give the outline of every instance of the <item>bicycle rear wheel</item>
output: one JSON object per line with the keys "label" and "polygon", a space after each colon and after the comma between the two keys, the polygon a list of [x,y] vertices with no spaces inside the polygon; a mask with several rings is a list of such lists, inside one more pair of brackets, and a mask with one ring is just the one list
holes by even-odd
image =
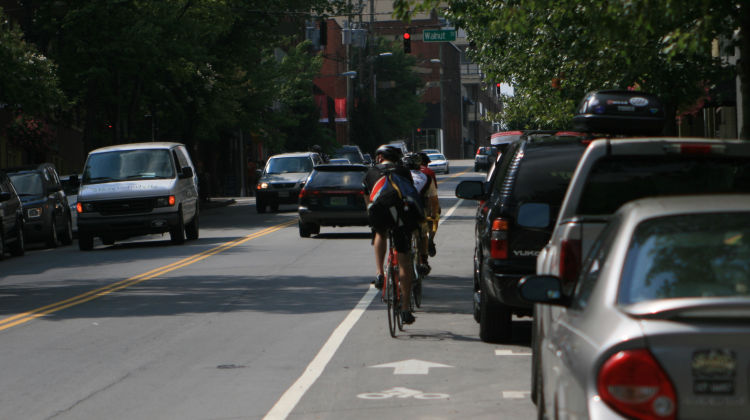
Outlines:
{"label": "bicycle rear wheel", "polygon": [[410,306],[412,310],[421,307],[422,297],[422,280],[424,276],[419,269],[420,257],[420,232],[418,228],[412,235],[412,254],[411,263],[413,276],[412,277],[412,289],[410,299]]}
{"label": "bicycle rear wheel", "polygon": [[386,277],[385,281],[387,309],[389,329],[391,337],[396,337],[396,328],[400,318],[397,310],[398,306],[394,275],[394,267],[389,263],[386,268]]}

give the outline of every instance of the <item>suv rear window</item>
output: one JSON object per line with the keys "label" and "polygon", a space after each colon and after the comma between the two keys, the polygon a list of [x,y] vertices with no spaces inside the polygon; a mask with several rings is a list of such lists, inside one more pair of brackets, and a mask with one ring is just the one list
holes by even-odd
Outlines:
{"label": "suv rear window", "polygon": [[271,158],[268,163],[266,173],[270,174],[293,173],[299,173],[310,172],[313,168],[313,164],[310,158],[306,156],[302,156],[300,157],[285,157]]}
{"label": "suv rear window", "polygon": [[506,177],[503,182],[494,182],[495,189],[501,189],[500,193],[513,193],[517,202],[541,202],[559,205],[562,201],[570,180],[578,162],[585,149],[585,145],[578,142],[567,143],[537,147],[530,146],[515,155],[509,169],[510,175],[517,168],[518,172],[514,182],[513,176]]}
{"label": "suv rear window", "polygon": [[624,203],[635,199],[652,196],[712,193],[729,193],[750,192],[750,162],[747,158],[706,156],[697,156],[689,160],[683,155],[674,157],[661,155],[644,157],[640,156],[612,156],[601,159],[594,164],[586,182],[576,213],[581,215],[612,214]]}

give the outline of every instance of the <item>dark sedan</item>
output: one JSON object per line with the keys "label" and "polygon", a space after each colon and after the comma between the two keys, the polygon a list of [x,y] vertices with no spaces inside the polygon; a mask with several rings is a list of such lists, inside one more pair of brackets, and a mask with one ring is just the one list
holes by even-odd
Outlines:
{"label": "dark sedan", "polygon": [[363,226],[368,225],[367,210],[365,198],[364,179],[368,166],[359,164],[326,164],[316,166],[309,179],[299,196],[299,231],[301,237],[308,237],[312,234],[319,234],[321,226]]}

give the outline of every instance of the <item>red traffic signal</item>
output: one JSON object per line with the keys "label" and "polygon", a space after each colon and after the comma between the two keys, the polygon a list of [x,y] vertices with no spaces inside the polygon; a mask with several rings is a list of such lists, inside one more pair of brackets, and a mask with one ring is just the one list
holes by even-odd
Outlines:
{"label": "red traffic signal", "polygon": [[411,47],[410,40],[411,42],[411,37],[409,32],[404,32],[402,38],[403,36],[403,41],[404,53],[411,53]]}

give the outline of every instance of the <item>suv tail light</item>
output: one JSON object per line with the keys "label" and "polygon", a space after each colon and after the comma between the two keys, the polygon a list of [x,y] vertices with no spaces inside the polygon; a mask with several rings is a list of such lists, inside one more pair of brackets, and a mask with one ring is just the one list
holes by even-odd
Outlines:
{"label": "suv tail light", "polygon": [[648,350],[644,349],[634,349],[617,352],[604,363],[599,372],[597,382],[597,386],[600,397],[612,408],[628,417],[652,420],[676,419],[676,395],[674,387],[666,373]]}
{"label": "suv tail light", "polygon": [[305,198],[309,198],[313,196],[317,196],[320,195],[320,191],[316,190],[314,190],[310,191],[304,188],[299,192],[298,198],[302,199]]}
{"label": "suv tail light", "polygon": [[490,240],[490,250],[491,258],[496,259],[506,259],[508,255],[508,221],[502,218],[495,218],[492,223],[492,228]]}
{"label": "suv tail light", "polygon": [[560,249],[559,272],[560,278],[564,284],[575,281],[581,269],[581,239],[567,239],[562,241]]}

